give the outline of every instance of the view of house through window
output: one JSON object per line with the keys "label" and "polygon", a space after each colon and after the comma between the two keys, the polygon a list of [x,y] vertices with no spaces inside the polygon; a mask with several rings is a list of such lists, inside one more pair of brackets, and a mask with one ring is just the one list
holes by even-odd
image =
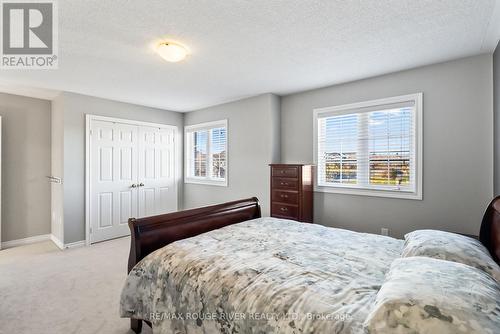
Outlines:
{"label": "view of house through window", "polygon": [[367,190],[416,193],[417,189],[418,166],[417,137],[417,102],[413,100],[406,101],[402,100],[395,103],[357,106],[353,105],[352,108],[332,108],[316,112],[316,131],[317,135],[316,156],[318,172],[317,184],[321,187],[363,189]]}
{"label": "view of house through window", "polygon": [[226,184],[227,172],[227,121],[217,121],[219,122],[207,123],[186,127],[186,182],[217,184]]}
{"label": "view of house through window", "polygon": [[211,159],[212,177],[219,179],[225,179],[226,175],[226,128],[211,129],[211,155]]}
{"label": "view of house through window", "polygon": [[194,144],[193,148],[194,158],[194,176],[199,177],[206,177],[207,161],[207,155],[208,131],[204,130],[200,131],[193,132]]}

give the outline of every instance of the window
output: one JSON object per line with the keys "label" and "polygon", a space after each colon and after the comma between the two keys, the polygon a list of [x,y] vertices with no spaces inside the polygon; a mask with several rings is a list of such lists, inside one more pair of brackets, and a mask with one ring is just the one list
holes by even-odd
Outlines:
{"label": "window", "polygon": [[327,108],[317,109],[314,113],[314,121],[315,143],[314,147],[317,170],[316,191],[414,199],[422,199],[422,93],[410,95]]}
{"label": "window", "polygon": [[227,186],[227,120],[219,121],[189,126],[185,128],[186,161],[185,162],[186,167],[185,180],[186,183],[195,183]]}

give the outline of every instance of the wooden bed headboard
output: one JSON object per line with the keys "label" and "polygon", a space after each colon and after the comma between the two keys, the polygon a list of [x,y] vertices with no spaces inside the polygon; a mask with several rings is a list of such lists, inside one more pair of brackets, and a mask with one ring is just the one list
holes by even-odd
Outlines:
{"label": "wooden bed headboard", "polygon": [[498,196],[490,203],[483,217],[480,230],[479,239],[484,246],[488,249],[491,255],[496,262],[500,264],[500,196]]}
{"label": "wooden bed headboard", "polygon": [[194,236],[229,225],[261,217],[261,211],[258,199],[254,197],[247,199],[241,200],[205,207],[138,219],[133,218],[129,219],[128,224],[131,231],[131,245],[128,264],[129,273],[139,261],[152,252],[166,245],[176,241]]}
{"label": "wooden bed headboard", "polygon": [[[132,218],[128,222],[131,232],[131,244],[128,265],[129,272],[139,261],[152,252],[170,243],[229,225],[261,217],[261,210],[257,197],[241,200],[205,207],[138,219]],[[500,264],[500,195],[489,204],[484,215],[480,230],[479,239],[489,251],[496,262]]]}

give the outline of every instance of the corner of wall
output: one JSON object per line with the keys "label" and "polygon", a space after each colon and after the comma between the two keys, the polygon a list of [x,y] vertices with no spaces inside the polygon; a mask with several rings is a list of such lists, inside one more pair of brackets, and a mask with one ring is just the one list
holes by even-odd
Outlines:
{"label": "corner of wall", "polygon": [[271,118],[272,126],[271,124],[272,138],[272,163],[281,163],[281,97],[274,94],[270,94],[270,106]]}
{"label": "corner of wall", "polygon": [[[61,93],[51,101],[51,176],[54,176],[64,180],[64,110],[63,94]],[[53,237],[62,242],[64,238],[64,212],[63,183],[51,183],[51,233]]]}

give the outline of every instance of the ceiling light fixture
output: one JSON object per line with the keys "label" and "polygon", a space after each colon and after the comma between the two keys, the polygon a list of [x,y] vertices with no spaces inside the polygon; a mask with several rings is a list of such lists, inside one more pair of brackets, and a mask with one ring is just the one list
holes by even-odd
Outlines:
{"label": "ceiling light fixture", "polygon": [[188,50],[183,46],[179,44],[171,42],[163,42],[158,45],[156,50],[159,55],[165,60],[169,62],[178,62],[184,60],[188,54]]}

